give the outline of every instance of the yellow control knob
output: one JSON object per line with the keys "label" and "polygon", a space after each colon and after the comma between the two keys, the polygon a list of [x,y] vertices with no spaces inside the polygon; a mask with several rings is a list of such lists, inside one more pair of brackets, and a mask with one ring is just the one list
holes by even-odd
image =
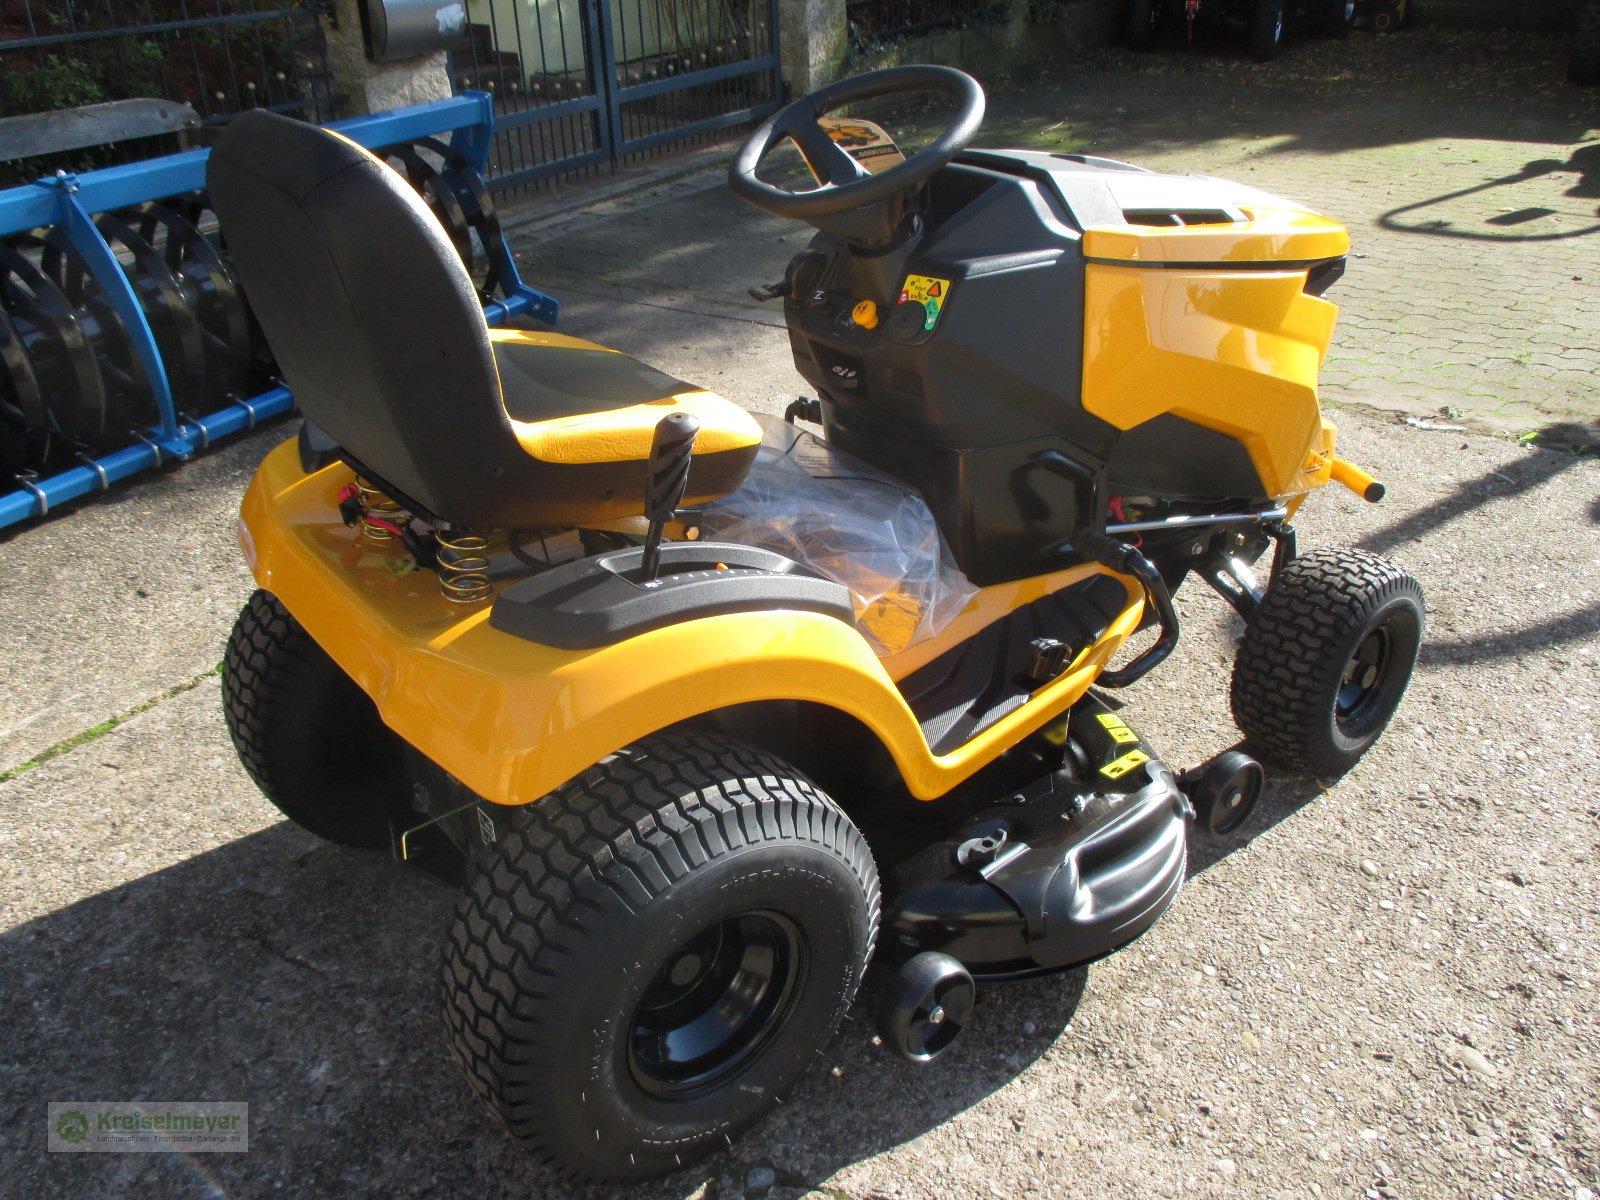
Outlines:
{"label": "yellow control knob", "polygon": [[852,318],[855,324],[870,330],[876,328],[879,323],[877,306],[871,299],[858,302],[852,311]]}

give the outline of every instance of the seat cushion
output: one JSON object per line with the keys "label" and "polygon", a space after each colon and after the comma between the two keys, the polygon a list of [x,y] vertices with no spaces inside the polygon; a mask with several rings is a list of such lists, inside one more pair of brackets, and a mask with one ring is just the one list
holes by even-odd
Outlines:
{"label": "seat cushion", "polygon": [[534,422],[641,404],[700,389],[657,370],[628,355],[580,339],[554,333],[511,329],[492,329],[490,335],[506,412],[516,422]]}
{"label": "seat cushion", "polygon": [[686,503],[712,499],[736,488],[743,477],[761,440],[760,428],[748,413],[720,396],[663,373],[627,355],[564,335],[518,330],[492,330],[491,335],[505,406],[523,451],[540,463],[593,469],[600,464],[617,464],[617,490],[633,492],[640,487],[657,423],[672,412],[687,412],[700,422]]}

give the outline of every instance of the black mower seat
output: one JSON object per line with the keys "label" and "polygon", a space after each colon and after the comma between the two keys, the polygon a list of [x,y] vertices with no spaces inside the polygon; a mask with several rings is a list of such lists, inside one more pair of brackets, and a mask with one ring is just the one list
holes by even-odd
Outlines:
{"label": "black mower seat", "polygon": [[642,513],[649,446],[656,422],[673,411],[689,411],[702,423],[685,502],[702,502],[736,489],[754,459],[761,433],[753,418],[732,403],[611,350],[559,334],[488,328],[470,277],[439,223],[413,188],[375,156],[338,134],[257,109],[231,121],[209,158],[206,184],[241,282],[297,404],[365,473],[423,515],[477,530],[602,523]]}
{"label": "black mower seat", "polygon": [[623,353],[562,334],[511,329],[489,330],[503,401],[517,438],[529,454],[544,462],[588,462],[604,457],[637,462],[647,458],[656,423],[671,410],[689,411],[701,421],[701,433],[696,442],[696,452],[712,454],[744,447],[755,423],[744,411],[709,392],[657,370]]}

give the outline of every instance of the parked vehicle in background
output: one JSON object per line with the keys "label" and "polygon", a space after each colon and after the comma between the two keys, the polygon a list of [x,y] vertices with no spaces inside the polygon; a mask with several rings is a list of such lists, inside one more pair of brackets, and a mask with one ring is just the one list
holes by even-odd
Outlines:
{"label": "parked vehicle in background", "polygon": [[1600,0],[1584,0],[1580,9],[1577,23],[1572,40],[1568,71],[1569,78],[1573,83],[1591,85],[1600,84]]}
{"label": "parked vehicle in background", "polygon": [[1187,40],[1192,41],[1197,28],[1203,25],[1221,28],[1246,38],[1252,55],[1262,62],[1277,58],[1286,30],[1306,30],[1333,36],[1347,36],[1357,21],[1358,0],[1128,0],[1124,14],[1126,43],[1135,50],[1153,49],[1167,27],[1183,28]]}
{"label": "parked vehicle in background", "polygon": [[1414,0],[1358,0],[1356,7],[1356,25],[1381,33],[1392,32],[1410,25],[1414,19],[1416,7]]}

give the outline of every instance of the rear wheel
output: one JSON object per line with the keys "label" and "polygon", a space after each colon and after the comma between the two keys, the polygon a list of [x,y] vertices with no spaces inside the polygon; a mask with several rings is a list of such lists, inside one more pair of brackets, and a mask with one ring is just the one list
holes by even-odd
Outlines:
{"label": "rear wheel", "polygon": [[404,805],[403,742],[384,725],[372,701],[317,644],[275,596],[259,589],[251,596],[238,617],[226,648],[222,678],[226,724],[244,767],[261,791],[283,814],[316,836],[345,845],[374,849],[390,847],[391,816],[402,813]]}
{"label": "rear wheel", "polygon": [[1417,580],[1384,559],[1357,550],[1324,551],[1295,559],[1275,579],[1246,628],[1232,675],[1232,704],[1235,718],[1257,756],[1266,764],[1322,776],[1337,776],[1349,770],[1381,735],[1401,702],[1416,660],[1424,624],[1424,596]]}
{"label": "rear wheel", "polygon": [[1348,37],[1354,29],[1356,18],[1357,4],[1356,0],[1322,0],[1323,6],[1319,23],[1320,30],[1326,35],[1341,38]]}
{"label": "rear wheel", "polygon": [[441,991],[448,1042],[480,1097],[513,1137],[558,1171],[589,1179],[634,1180],[665,1172],[726,1147],[799,1081],[835,1033],[856,991],[876,934],[880,903],[876,870],[862,835],[835,804],[784,762],[734,741],[673,733],[652,738],[611,756],[556,792],[510,815],[472,875],[446,941]]}
{"label": "rear wheel", "polygon": [[1157,43],[1164,15],[1166,0],[1128,0],[1125,16],[1125,40],[1130,49],[1141,51],[1152,49]]}
{"label": "rear wheel", "polygon": [[1250,51],[1258,61],[1271,61],[1278,56],[1282,44],[1284,15],[1284,0],[1257,0],[1252,16],[1250,30]]}

